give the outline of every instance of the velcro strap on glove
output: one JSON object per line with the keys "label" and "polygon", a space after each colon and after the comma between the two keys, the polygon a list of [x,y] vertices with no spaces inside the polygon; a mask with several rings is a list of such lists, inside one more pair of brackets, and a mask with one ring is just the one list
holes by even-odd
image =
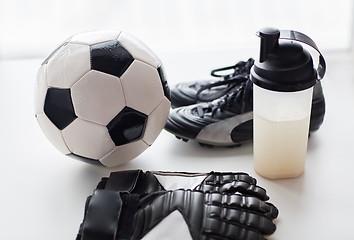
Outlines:
{"label": "velcro strap on glove", "polygon": [[257,185],[257,180],[246,173],[238,172],[234,173],[230,172],[191,173],[183,172],[166,172],[160,171],[144,172],[141,170],[129,170],[127,171],[112,172],[109,178],[103,178],[96,188],[114,191],[142,194],[152,193],[163,190],[190,189],[200,190],[204,192],[221,192],[233,194],[238,192],[244,195],[254,196],[262,200],[269,200],[265,189]]}
{"label": "velcro strap on glove", "polygon": [[158,181],[158,179],[150,172],[145,173],[141,170],[128,170],[126,171],[112,172],[108,178],[102,178],[101,182],[98,184],[97,189],[103,189],[111,191],[125,192],[132,193],[142,194],[156,192],[164,189]]}
{"label": "velcro strap on glove", "polygon": [[84,220],[82,225],[80,228],[80,232],[76,240],[98,240],[96,239],[105,240],[112,240],[116,239],[117,229],[118,224],[123,203],[119,193],[118,192],[108,191],[98,189],[94,191],[93,195],[88,198],[86,204]]}
{"label": "velcro strap on glove", "polygon": [[133,229],[134,216],[138,208],[139,200],[139,195],[123,192],[109,191],[100,189],[96,189],[92,196],[88,197],[86,202],[84,219],[82,223],[76,240],[106,240],[129,239],[132,233]]}

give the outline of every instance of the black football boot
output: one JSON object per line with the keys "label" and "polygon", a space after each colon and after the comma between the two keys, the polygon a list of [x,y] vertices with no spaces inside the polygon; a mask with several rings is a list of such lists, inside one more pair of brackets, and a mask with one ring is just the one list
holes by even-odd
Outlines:
{"label": "black football boot", "polygon": [[[235,65],[217,69],[211,71],[211,76],[215,77],[215,79],[209,80],[204,80],[189,82],[183,82],[178,84],[173,88],[171,90],[171,104],[173,108],[190,105],[201,102],[208,102],[216,99],[224,95],[233,91],[238,87],[241,82],[245,81],[250,73],[250,70],[254,63],[254,60],[251,58],[246,61],[241,61],[236,64]],[[225,74],[228,72],[230,74]]]}
{"label": "black football boot", "polygon": [[[241,82],[235,91],[211,102],[200,103],[192,105],[176,108],[171,111],[164,129],[185,141],[192,139],[198,141],[201,145],[212,146],[236,146],[253,139],[253,85],[247,76],[245,81]],[[320,128],[323,121],[325,112],[325,102],[321,84],[319,81],[314,87],[311,116],[310,121],[310,131],[314,131]]]}

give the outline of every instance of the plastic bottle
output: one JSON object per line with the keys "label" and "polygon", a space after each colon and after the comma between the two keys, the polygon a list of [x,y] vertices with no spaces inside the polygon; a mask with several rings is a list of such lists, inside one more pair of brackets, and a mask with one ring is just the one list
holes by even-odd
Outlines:
{"label": "plastic bottle", "polygon": [[313,87],[323,76],[325,71],[325,62],[321,53],[318,70],[314,69],[311,55],[298,43],[291,41],[279,41],[279,39],[286,39],[298,41],[308,44],[314,48],[319,52],[317,46],[310,38],[303,34],[294,31],[286,30],[279,31],[278,29],[270,28],[259,30],[257,34],[261,39],[260,54],[259,60],[257,60],[251,70],[251,79],[254,84],[253,97],[254,95],[254,167],[256,172],[262,176],[272,179],[289,178],[296,177],[302,174],[304,171],[308,139]]}

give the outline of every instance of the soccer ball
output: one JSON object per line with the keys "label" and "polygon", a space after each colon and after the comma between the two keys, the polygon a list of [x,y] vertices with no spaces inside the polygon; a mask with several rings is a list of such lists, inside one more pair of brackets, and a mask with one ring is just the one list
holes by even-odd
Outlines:
{"label": "soccer ball", "polygon": [[68,39],[55,50],[42,64],[38,72],[35,90],[35,115],[42,130],[53,145],[65,154],[88,162],[101,164],[111,167],[127,162],[140,154],[152,144],[164,127],[169,113],[170,105],[169,89],[160,60],[149,48],[140,41],[125,32],[103,31],[76,34]]}

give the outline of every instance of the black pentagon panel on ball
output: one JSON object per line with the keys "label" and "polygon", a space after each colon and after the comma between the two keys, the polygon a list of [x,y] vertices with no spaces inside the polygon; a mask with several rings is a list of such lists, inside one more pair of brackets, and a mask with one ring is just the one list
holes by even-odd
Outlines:
{"label": "black pentagon panel on ball", "polygon": [[168,85],[167,79],[166,79],[164,71],[162,66],[161,65],[157,68],[158,72],[163,88],[165,97],[171,101],[170,96],[170,89]]}
{"label": "black pentagon panel on ball", "polygon": [[51,121],[58,129],[62,130],[78,117],[75,114],[73,105],[71,97],[71,93],[70,89],[48,88],[47,93],[45,99],[44,107],[44,111],[47,116]]}
{"label": "black pentagon panel on ball", "polygon": [[95,165],[102,166],[104,165],[98,160],[85,157],[72,153],[68,154],[65,154],[68,156],[74,159],[84,162]]}
{"label": "black pentagon panel on ball", "polygon": [[144,133],[148,116],[129,107],[125,107],[107,126],[110,135],[112,139],[116,146],[119,146],[136,140],[141,139]]}
{"label": "black pentagon panel on ball", "polygon": [[91,46],[90,50],[91,62],[91,69],[99,71],[119,77],[127,70],[130,65],[134,60],[133,56],[117,41],[109,41],[107,42],[100,43]]}

